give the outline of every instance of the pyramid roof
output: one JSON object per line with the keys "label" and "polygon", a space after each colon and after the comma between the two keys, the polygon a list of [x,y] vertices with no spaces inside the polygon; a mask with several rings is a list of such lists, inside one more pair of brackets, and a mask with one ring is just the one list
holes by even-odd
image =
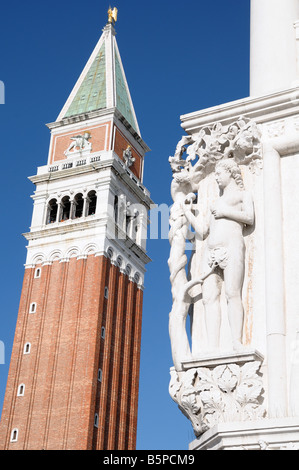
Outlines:
{"label": "pyramid roof", "polygon": [[140,136],[140,132],[133,105],[125,74],[115,36],[115,30],[113,24],[107,23],[99,40],[75,85],[57,119],[57,121],[93,111],[107,109],[116,108]]}

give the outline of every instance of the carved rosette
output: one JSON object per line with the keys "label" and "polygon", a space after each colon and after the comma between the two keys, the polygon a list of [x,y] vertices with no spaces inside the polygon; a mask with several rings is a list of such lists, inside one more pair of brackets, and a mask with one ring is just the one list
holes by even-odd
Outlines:
{"label": "carved rosette", "polygon": [[177,373],[173,368],[171,371],[171,378],[169,386],[169,391],[172,398],[178,405],[183,414],[191,421],[195,435],[198,437],[203,433],[217,424],[223,422],[246,421],[258,420],[265,416],[265,409],[262,404],[263,398],[263,388],[262,379],[258,372],[262,364],[258,361],[252,361],[242,365],[236,364],[228,364],[222,365],[212,368],[200,367]]}

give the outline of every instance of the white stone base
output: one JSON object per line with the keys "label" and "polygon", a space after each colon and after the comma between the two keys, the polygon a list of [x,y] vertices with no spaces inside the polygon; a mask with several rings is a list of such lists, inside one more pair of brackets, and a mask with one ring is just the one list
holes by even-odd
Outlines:
{"label": "white stone base", "polygon": [[189,445],[189,450],[193,451],[198,450],[299,450],[299,417],[294,418],[264,419],[259,421],[222,423],[215,426],[193,441]]}

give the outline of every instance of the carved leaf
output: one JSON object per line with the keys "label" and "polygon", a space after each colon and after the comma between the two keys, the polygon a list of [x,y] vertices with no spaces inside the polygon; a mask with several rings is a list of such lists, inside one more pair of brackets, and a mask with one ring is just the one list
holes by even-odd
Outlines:
{"label": "carved leaf", "polygon": [[213,376],[218,385],[219,388],[223,391],[227,393],[229,393],[233,391],[236,386],[238,382],[239,372],[239,368],[235,369],[228,366],[217,366],[214,371]]}
{"label": "carved leaf", "polygon": [[212,371],[212,376],[215,383],[218,383],[219,379],[222,375],[224,372],[227,366],[225,365],[221,365],[221,366],[214,367],[216,368]]}
{"label": "carved leaf", "polygon": [[265,408],[257,404],[250,403],[245,406],[242,410],[242,420],[244,421],[257,420],[262,419],[265,415],[266,411]]}
{"label": "carved leaf", "polygon": [[210,370],[206,368],[198,368],[197,371],[199,382],[196,388],[197,388],[198,391],[209,390],[216,385],[213,379],[212,374]]}
{"label": "carved leaf", "polygon": [[259,380],[255,379],[256,380],[252,379],[251,380],[243,381],[237,388],[235,396],[236,400],[242,405],[249,403],[256,403],[258,398],[260,395],[262,390],[262,386]]}
{"label": "carved leaf", "polygon": [[197,402],[197,398],[195,394],[191,394],[186,397],[184,396],[179,404],[179,408],[182,412],[191,422],[195,435],[198,436],[202,434],[206,429],[206,425],[202,421],[202,416],[200,412],[201,410],[201,405]]}
{"label": "carved leaf", "polygon": [[181,388],[182,384],[183,383],[179,382],[177,372],[174,370],[170,372],[171,377],[169,385],[169,392],[172,399],[177,402],[176,398],[178,393]]}
{"label": "carved leaf", "polygon": [[191,414],[197,414],[200,409],[200,405],[197,403],[196,396],[193,389],[193,393],[190,393],[182,395],[181,400],[181,406]]}
{"label": "carved leaf", "polygon": [[226,366],[231,370],[231,371],[238,379],[239,381],[240,375],[241,370],[239,365],[235,364],[230,364]]}
{"label": "carved leaf", "polygon": [[213,413],[216,411],[223,413],[225,409],[225,404],[224,404],[222,399],[222,395],[219,389],[214,388],[209,391],[204,391],[200,393],[200,398],[202,401],[204,405],[204,409],[205,413]]}
{"label": "carved leaf", "polygon": [[[187,370],[185,374],[184,373],[183,384],[186,389],[187,388],[193,387],[196,374],[196,368],[191,369]],[[194,389],[193,390],[194,392]]]}
{"label": "carved leaf", "polygon": [[240,380],[242,381],[246,379],[257,378],[257,371],[259,370],[260,366],[260,362],[256,361],[252,362],[249,362],[244,364],[241,368]]}
{"label": "carved leaf", "polygon": [[217,122],[213,127],[213,133],[214,131],[217,135],[218,133],[220,134],[226,129],[222,127],[224,126],[219,122]]}

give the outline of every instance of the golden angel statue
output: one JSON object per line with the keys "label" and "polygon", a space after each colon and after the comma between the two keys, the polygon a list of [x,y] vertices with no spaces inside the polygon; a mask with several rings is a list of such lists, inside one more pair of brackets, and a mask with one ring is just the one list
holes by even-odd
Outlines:
{"label": "golden angel statue", "polygon": [[110,6],[108,12],[108,23],[112,23],[113,25],[117,20],[117,16],[118,10],[115,6],[112,11],[111,7]]}

